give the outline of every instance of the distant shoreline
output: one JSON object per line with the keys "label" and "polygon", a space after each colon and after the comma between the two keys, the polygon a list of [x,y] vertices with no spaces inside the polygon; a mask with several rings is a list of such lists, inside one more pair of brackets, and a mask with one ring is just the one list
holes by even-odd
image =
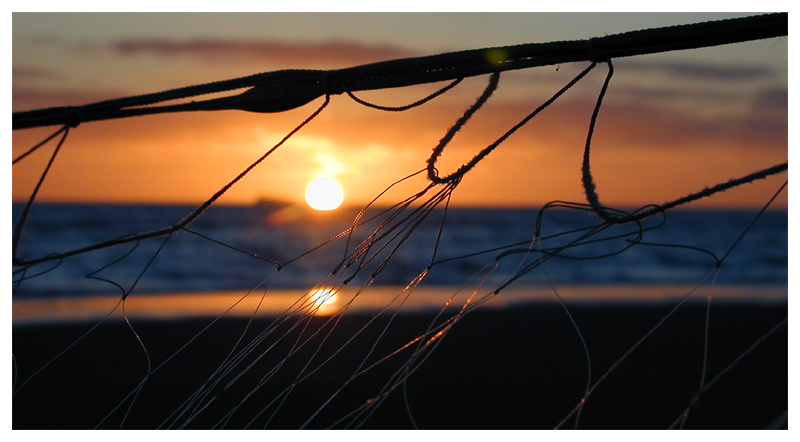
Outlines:
{"label": "distant shoreline", "polygon": [[[157,207],[162,206],[167,207],[185,207],[190,209],[197,208],[205,201],[192,202],[180,201],[147,202],[141,201],[65,201],[37,200],[34,205],[40,205],[85,206],[89,207],[98,206]],[[215,202],[210,208],[247,208],[262,207],[278,209],[294,206],[301,206],[311,211],[314,211],[303,203],[280,200],[265,199],[247,202]],[[448,210],[540,210],[545,203],[540,204],[504,206],[480,205],[450,205]],[[691,206],[675,208],[670,211],[689,212],[752,212],[760,210],[761,206],[746,207]],[[335,213],[358,211],[364,208],[366,204],[344,203]],[[773,205],[768,208],[769,212],[788,212],[788,206],[781,206]],[[621,206],[615,208],[625,211],[635,211],[641,207],[635,206]],[[392,207],[387,205],[370,205],[369,209],[384,210]],[[28,202],[25,200],[12,200],[12,206],[23,206]],[[417,207],[413,205],[409,207]]]}
{"label": "distant shoreline", "polygon": [[[291,309],[293,304],[304,297],[306,291],[297,289],[270,289],[265,296],[263,290],[253,290],[199,292],[143,294],[133,293],[126,302],[126,311],[129,317],[144,320],[158,320],[204,318],[212,318],[223,315],[233,318],[262,317],[275,317]],[[610,285],[590,285],[556,286],[558,296],[569,305],[587,306],[675,304],[688,294],[690,302],[705,302],[710,294],[714,303],[731,303],[769,305],[788,304],[788,285],[701,286],[693,293],[694,285]],[[13,323],[15,327],[100,321],[120,302],[120,295],[63,296],[39,296],[23,299],[17,298],[12,301]],[[545,286],[510,287],[502,291],[481,308],[505,309],[528,304],[559,303],[552,288]],[[392,313],[401,300],[394,300],[402,291],[403,287],[383,286],[371,286],[361,293],[349,308],[347,314],[374,314],[385,308]],[[439,310],[447,299],[458,291],[458,287],[444,286],[417,287],[403,304],[400,313],[430,312]],[[348,292],[340,294],[336,300],[337,305],[327,305],[323,316],[331,315],[353,296],[355,288],[348,288]],[[450,310],[458,308],[471,293],[467,291],[454,297]],[[112,317],[122,319],[118,308]],[[486,289],[477,294],[484,295],[490,290]]]}

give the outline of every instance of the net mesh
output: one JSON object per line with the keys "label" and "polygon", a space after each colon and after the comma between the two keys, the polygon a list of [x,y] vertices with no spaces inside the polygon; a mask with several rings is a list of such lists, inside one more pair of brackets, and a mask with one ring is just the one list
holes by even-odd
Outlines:
{"label": "net mesh", "polygon": [[[99,285],[116,294],[93,323],[73,326],[61,339],[15,328],[15,416],[31,413],[28,403],[50,403],[43,428],[75,425],[98,428],[407,428],[448,426],[447,408],[472,416],[457,404],[467,393],[481,391],[480,379],[462,376],[502,377],[491,364],[492,354],[475,341],[490,340],[514,348],[515,362],[503,362],[531,374],[512,378],[489,394],[507,409],[527,410],[538,400],[550,404],[537,420],[511,414],[500,426],[565,428],[636,426],[636,411],[626,408],[627,424],[603,414],[604,425],[592,419],[591,409],[614,408],[625,379],[638,402],[660,410],[662,427],[682,428],[729,396],[709,396],[716,388],[735,396],[737,376],[767,377],[784,369],[786,318],[769,317],[751,327],[758,332],[714,346],[717,329],[725,333],[754,319],[736,317],[738,310],[712,304],[718,278],[747,270],[751,263],[736,265],[735,253],[748,254],[746,243],[775,199],[786,189],[786,162],[719,183],[666,203],[628,210],[602,205],[603,182],[592,175],[592,140],[596,125],[602,125],[602,106],[615,70],[606,39],[579,48],[591,61],[576,76],[460,166],[448,170],[438,161],[448,155],[448,146],[502,85],[503,72],[486,73],[488,85],[444,134],[418,171],[402,176],[349,219],[304,230],[280,230],[295,241],[296,250],[283,250],[246,236],[259,234],[234,225],[218,238],[217,201],[328,108],[332,92],[348,94],[355,102],[379,111],[397,112],[424,105],[457,87],[464,75],[424,98],[404,106],[376,105],[356,96],[353,91],[368,89],[369,77],[339,87],[334,74],[289,71],[278,74],[280,81],[315,84],[310,92],[291,92],[276,105],[264,105],[259,87],[235,99],[236,108],[260,112],[280,110],[322,97],[321,105],[202,204],[177,216],[169,214],[146,231],[137,225],[113,238],[91,239],[63,251],[47,250],[46,244],[25,250],[26,227],[35,222],[36,195],[71,133],[96,110],[111,102],[117,114],[138,100],[113,100],[71,111],[58,110],[61,128],[12,161],[15,166],[46,145],[54,147],[28,202],[15,214],[13,287],[15,299],[24,297],[26,287],[46,287],[50,278],[71,278],[76,290]],[[530,225],[528,238],[501,236],[488,248],[453,236],[451,200],[456,189],[470,179],[472,170],[513,135],[599,66],[608,68],[588,126],[581,173],[586,202],[553,201],[521,218]],[[642,258],[671,250],[693,272],[668,302],[640,311],[636,320],[619,327],[618,341],[598,354],[600,332],[586,321],[593,309],[577,302],[560,275],[570,264],[579,268],[595,262]],[[162,322],[137,318],[137,296],[152,274],[186,267],[253,281],[250,289],[230,294],[195,322]],[[653,236],[671,226],[671,212],[680,206],[758,181],[767,180],[774,187],[763,196],[764,205],[731,228],[722,217],[714,224],[735,231],[709,248],[704,241],[684,241],[680,235]],[[526,325],[530,338],[505,336],[501,323],[490,329],[471,330],[470,317],[482,317],[478,325],[493,321],[486,308],[528,291],[534,278],[552,303],[519,309],[541,327]],[[675,342],[683,342],[690,362],[649,366],[650,374],[635,360],[643,347],[652,346],[668,354]],[[688,368],[697,371],[681,402],[659,401],[659,380]],[[570,381],[548,397],[545,372],[555,363],[547,357],[570,359]],[[96,402],[84,406],[84,422],[59,422],[74,398],[84,396]],[[448,354],[478,349],[470,370],[448,365]],[[468,274],[456,287],[443,288],[427,283],[452,274]],[[432,377],[442,385],[439,391],[420,391],[414,380]],[[754,418],[762,404],[743,392],[739,399]],[[242,276],[235,271],[238,262],[257,263],[263,271]],[[480,51],[484,61],[511,60],[508,52]],[[763,426],[786,426],[786,411],[769,418]],[[287,283],[291,288],[282,307],[268,312],[266,304],[285,295]],[[483,427],[488,409],[481,409],[469,427]],[[414,316],[418,298],[436,300]],[[764,358],[763,363],[741,370],[748,358]],[[63,264],[89,256],[77,270]],[[203,254],[181,253],[190,242]],[[782,348],[777,358],[763,348]],[[410,181],[417,190],[400,194]],[[191,309],[192,297],[180,300]]]}

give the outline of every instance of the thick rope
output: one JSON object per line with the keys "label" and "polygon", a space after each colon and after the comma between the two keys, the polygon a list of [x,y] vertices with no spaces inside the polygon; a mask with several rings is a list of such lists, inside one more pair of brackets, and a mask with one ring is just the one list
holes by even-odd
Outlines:
{"label": "thick rope", "polygon": [[595,67],[597,63],[592,63],[550,98],[492,143],[483,149],[468,162],[459,167],[456,171],[443,178],[439,177],[435,164],[446,146],[455,134],[471,116],[486,100],[497,85],[491,82],[476,103],[465,111],[465,113],[447,133],[433,151],[427,162],[428,179],[436,185],[459,180],[470,170],[493,151],[499,145],[543,110],[549,106],[584,77]]}
{"label": "thick rope", "polygon": [[591,142],[602,102],[614,72],[612,60],[607,60],[608,72],[597,99],[590,122],[584,151],[582,167],[582,182],[587,200],[594,212],[604,220],[610,222],[616,222],[619,218],[606,211],[599,201],[599,197],[596,192],[596,186],[591,175],[590,162],[590,154]]}
{"label": "thick rope", "polygon": [[660,205],[653,205],[648,209],[625,215],[616,215],[600,203],[596,188],[591,172],[590,160],[591,142],[602,102],[614,72],[613,65],[610,58],[607,62],[609,68],[608,73],[598,97],[591,119],[584,151],[582,169],[582,182],[587,200],[593,212],[602,219],[612,224],[637,221],[687,203],[725,191],[743,184],[749,183],[788,170],[788,163],[783,163],[737,178],[716,185]]}
{"label": "thick rope", "polygon": [[[488,84],[484,91],[473,105],[466,109],[464,113],[448,131],[435,148],[427,161],[427,170],[429,180],[437,184],[441,184],[455,180],[461,177],[470,168],[465,165],[446,177],[440,178],[435,167],[436,162],[443,152],[445,148],[455,135],[479,108],[483,106],[496,89],[498,85],[500,73],[493,73]],[[479,160],[473,159],[474,164]]]}
{"label": "thick rope", "polygon": [[[606,59],[706,47],[788,35],[788,12],[636,31],[583,40],[528,44],[454,52],[424,57],[401,59],[330,71],[312,70],[287,70],[265,73],[149,94],[111,100],[70,108],[60,107],[12,113],[12,129],[66,124],[73,127],[79,123],[160,113],[235,109],[256,112],[279,112],[298,107],[324,95],[358,91],[390,88],[452,80],[496,72],[581,61],[602,61]],[[251,87],[240,95],[168,106],[151,106],[155,103]]]}
{"label": "thick rope", "polygon": [[378,105],[368,102],[357,97],[349,90],[345,90],[345,93],[352,99],[358,103],[368,107],[380,110],[396,112],[404,111],[421,105],[448,91],[460,83],[464,78],[458,78],[448,85],[421,99],[407,105],[401,106],[386,106]]}

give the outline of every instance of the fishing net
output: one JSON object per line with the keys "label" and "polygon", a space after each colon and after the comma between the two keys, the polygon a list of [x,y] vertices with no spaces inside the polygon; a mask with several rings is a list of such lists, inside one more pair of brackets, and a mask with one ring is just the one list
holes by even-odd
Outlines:
{"label": "fishing net", "polygon": [[[558,428],[715,427],[729,425],[720,415],[734,402],[745,426],[780,427],[787,426],[787,311],[767,302],[748,305],[749,314],[715,296],[756,295],[785,306],[786,286],[736,287],[737,275],[761,271],[764,259],[786,259],[786,214],[768,210],[786,189],[788,162],[759,168],[662,203],[631,209],[604,205],[604,185],[617,186],[593,167],[604,146],[594,139],[603,129],[604,97],[612,93],[617,58],[786,35],[785,13],[739,20],[616,35],[596,39],[469,51],[381,63],[334,71],[284,71],[76,107],[53,108],[13,114],[15,130],[57,124],[60,128],[30,149],[15,154],[14,168],[52,149],[26,204],[15,205],[13,239],[14,314],[57,320],[54,298],[30,296],[60,287],[64,297],[97,293],[83,308],[86,317],[54,336],[49,324],[14,325],[14,420],[18,428]],[[94,121],[160,113],[236,109],[264,114],[307,105],[311,112],[198,207],[173,206],[149,212],[95,207],[83,211],[57,206],[38,212],[37,194],[72,134]],[[486,82],[413,171],[384,171],[391,183],[363,208],[313,221],[292,215],[292,208],[265,205],[247,209],[220,205],[221,198],[298,136],[342,95],[375,113],[408,111],[455,92],[467,78]],[[587,115],[573,116],[584,127],[581,165],[574,167],[585,201],[552,201],[536,209],[507,211],[451,209],[460,187],[474,185],[492,189],[491,183],[470,183],[474,171],[484,165],[503,144],[590,77],[597,96]],[[501,89],[506,71],[552,65],[570,76],[514,122],[491,130],[492,139],[471,154],[455,147]],[[690,235],[693,218],[678,209],[758,184],[764,206],[756,211],[702,215],[712,230]],[[601,283],[658,270],[651,262],[667,259],[682,271],[679,284],[659,284],[644,291]],[[375,104],[357,92],[438,82],[445,85],[408,105]],[[160,281],[184,272],[208,277],[194,278],[183,294],[158,295]],[[240,95],[167,105],[153,103],[249,87]],[[205,297],[196,294],[221,279],[249,287]],[[159,312],[175,314],[177,303],[189,319],[159,319]],[[488,240],[473,240],[489,225],[496,227]],[[760,379],[752,391],[741,387],[742,378]],[[52,240],[53,231],[71,239],[68,243]],[[665,298],[643,307],[634,300]],[[597,306],[617,297],[612,309]],[[104,221],[119,229],[110,237]],[[692,383],[673,380],[686,372]],[[772,247],[775,257],[755,249]]]}

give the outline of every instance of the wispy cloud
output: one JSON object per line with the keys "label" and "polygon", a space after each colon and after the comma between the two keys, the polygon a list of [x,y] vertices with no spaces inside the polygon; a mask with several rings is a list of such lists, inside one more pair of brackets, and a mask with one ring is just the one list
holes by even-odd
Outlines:
{"label": "wispy cloud", "polygon": [[62,76],[59,72],[49,69],[33,67],[24,67],[12,66],[12,78],[14,81],[29,80],[48,80],[61,78]]}
{"label": "wispy cloud", "polygon": [[419,55],[398,47],[383,45],[367,45],[359,43],[343,41],[335,41],[319,43],[293,43],[274,41],[234,41],[201,39],[181,41],[153,39],[139,40],[120,40],[113,44],[113,49],[123,55],[152,54],[165,57],[184,56],[194,56],[210,61],[228,60],[235,59],[249,62],[258,61],[266,61],[303,64],[310,63],[347,66],[352,64],[374,62]]}
{"label": "wispy cloud", "polygon": [[90,92],[82,90],[61,90],[38,88],[14,88],[12,91],[12,111],[15,112],[53,107],[83,105],[104,100],[121,97],[127,95],[119,91]]}
{"label": "wispy cloud", "polygon": [[678,62],[674,61],[660,62],[655,62],[644,60],[625,60],[625,70],[634,70],[650,74],[663,74],[679,80],[700,80],[734,82],[759,80],[771,77],[777,73],[764,66],[739,64],[729,65],[723,65],[695,62]]}
{"label": "wispy cloud", "polygon": [[753,115],[773,115],[777,114],[786,117],[788,114],[788,89],[776,87],[764,89],[760,91],[756,94],[751,103]]}
{"label": "wispy cloud", "polygon": [[778,115],[771,118],[759,113],[752,113],[741,115],[729,115],[713,118],[697,118],[689,113],[655,107],[630,102],[619,105],[609,103],[603,107],[597,131],[612,134],[615,143],[631,147],[660,145],[671,149],[707,147],[712,149],[722,145],[731,147],[738,146],[756,149],[786,149],[788,121]]}
{"label": "wispy cloud", "polygon": [[[652,84],[614,83],[602,110],[598,131],[611,130],[618,134],[617,143],[628,145],[647,145],[658,144],[674,146],[696,145],[702,140],[715,138],[726,142],[753,145],[786,146],[788,98],[786,88],[771,86],[759,88],[760,83],[773,84],[778,74],[765,67],[754,65],[723,65],[694,62],[660,62],[624,59],[619,61],[616,82],[625,77],[621,73],[639,72],[643,75],[666,75],[676,80],[675,84],[658,82]],[[302,42],[294,43],[264,40],[241,41],[210,39],[182,40],[152,39],[125,39],[108,43],[106,47],[120,56],[133,59],[141,55],[195,58],[207,63],[278,64],[293,68],[333,68],[421,55],[395,46],[377,45],[340,41],[314,43]],[[436,102],[410,119],[409,127],[388,129],[370,113],[366,114],[358,132],[362,136],[388,137],[398,144],[407,143],[408,133],[430,133],[434,142],[463,110],[464,103],[452,105],[447,101]],[[566,137],[579,146],[584,136],[596,92],[572,102],[561,100],[538,119],[552,118],[551,124],[540,126],[536,136],[556,142]],[[16,85],[13,93],[14,111],[53,106],[82,104],[127,95],[123,86],[110,85],[104,94],[99,91],[57,90]],[[536,104],[515,102],[500,103],[487,117],[494,128],[508,128],[512,121],[507,115],[526,115]],[[59,74],[46,68],[14,67],[14,79],[48,78]],[[553,77],[561,78],[570,65],[564,65],[559,72],[552,68],[543,69],[530,80],[537,86]],[[699,80],[724,83],[722,88],[684,87]],[[343,138],[354,136],[351,129],[343,128]],[[749,92],[735,87],[737,83],[750,85]]]}

